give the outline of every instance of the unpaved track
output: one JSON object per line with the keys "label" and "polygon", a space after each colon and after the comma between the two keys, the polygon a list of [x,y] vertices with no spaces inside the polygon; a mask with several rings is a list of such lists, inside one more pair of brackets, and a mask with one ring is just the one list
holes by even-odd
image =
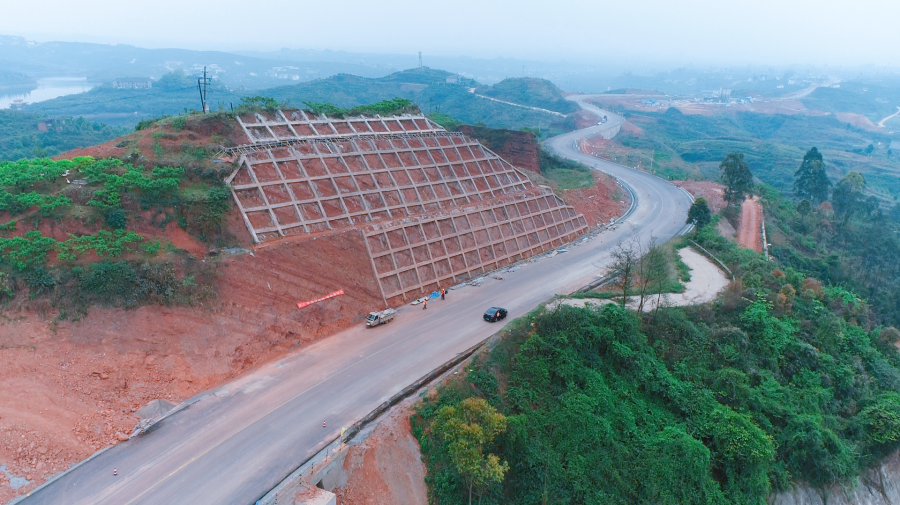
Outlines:
{"label": "unpaved track", "polygon": [[885,126],[885,122],[891,119],[896,116],[900,115],[900,107],[897,107],[898,111],[882,119],[878,122],[878,126],[882,128],[886,127]]}
{"label": "unpaved track", "polygon": [[[547,146],[560,154],[608,171],[635,189],[636,208],[624,224],[558,256],[527,264],[516,272],[504,274],[504,281],[489,279],[481,286],[451,291],[446,301],[434,301],[427,310],[407,306],[402,308],[393,322],[373,329],[355,327],[325,339],[242,378],[198,396],[195,404],[167,419],[150,432],[116,446],[23,500],[25,504],[131,505],[136,504],[247,505],[255,502],[298,466],[338,435],[342,426],[349,426],[406,386],[500,329],[500,325],[486,323],[480,318],[485,308],[495,304],[508,308],[512,319],[521,315],[558,293],[569,293],[602,275],[611,261],[611,251],[625,238],[668,240],[683,230],[690,199],[683,191],[654,176],[584,155],[573,146],[580,137],[598,134],[596,126],[547,140]],[[607,112],[611,122],[617,117]]]}
{"label": "unpaved track", "polygon": [[[683,248],[678,250],[679,256],[690,270],[691,279],[685,283],[685,290],[681,293],[668,293],[661,296],[655,295],[650,295],[645,298],[643,310],[648,311],[654,310],[659,302],[662,307],[673,306],[687,306],[711,302],[731,283],[722,270],[711,261],[691,248]],[[584,307],[590,305],[598,305],[621,302],[621,298],[615,299],[601,300],[589,298],[580,299],[576,298],[561,299],[559,303],[576,307]],[[625,303],[627,307],[636,310],[639,302],[638,297],[630,296]]]}
{"label": "unpaved track", "polygon": [[751,249],[757,252],[762,252],[761,229],[762,210],[759,201],[759,196],[746,199],[741,206],[740,226],[738,232],[738,244],[746,248]]}

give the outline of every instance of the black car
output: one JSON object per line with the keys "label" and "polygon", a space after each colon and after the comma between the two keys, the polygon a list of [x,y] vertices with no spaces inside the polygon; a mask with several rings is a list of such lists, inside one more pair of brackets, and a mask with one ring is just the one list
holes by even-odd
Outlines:
{"label": "black car", "polygon": [[507,311],[505,308],[495,307],[491,307],[484,313],[483,317],[485,321],[491,322],[495,322],[505,318],[507,315]]}

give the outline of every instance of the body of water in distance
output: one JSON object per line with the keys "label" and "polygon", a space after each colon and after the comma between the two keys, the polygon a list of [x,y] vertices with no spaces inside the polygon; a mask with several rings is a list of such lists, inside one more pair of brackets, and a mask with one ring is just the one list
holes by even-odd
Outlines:
{"label": "body of water in distance", "polygon": [[5,95],[0,89],[0,109],[9,108],[14,101],[19,99],[26,103],[35,103],[67,95],[85,92],[89,90],[93,87],[85,78],[81,78],[61,77],[63,78],[49,78],[37,79],[38,87],[30,92],[23,94],[17,94]]}

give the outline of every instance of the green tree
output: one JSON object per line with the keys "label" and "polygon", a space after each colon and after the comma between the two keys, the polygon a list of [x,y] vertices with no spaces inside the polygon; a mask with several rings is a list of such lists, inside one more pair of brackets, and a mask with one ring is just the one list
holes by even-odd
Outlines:
{"label": "green tree", "polygon": [[853,217],[859,215],[867,215],[877,209],[877,201],[872,197],[867,198],[864,194],[866,183],[864,176],[858,172],[849,172],[835,187],[833,194],[833,205],[835,216],[842,224],[846,224]]}
{"label": "green tree", "polygon": [[473,397],[464,400],[456,406],[450,405],[441,408],[432,425],[432,430],[449,443],[449,453],[455,467],[466,483],[468,489],[469,503],[471,505],[473,490],[480,490],[492,483],[501,483],[509,468],[508,464],[493,454],[485,454],[484,446],[492,442],[496,436],[504,432],[507,426],[507,419],[499,413],[483,398]]}
{"label": "green tree", "polygon": [[805,155],[800,167],[795,173],[794,192],[799,198],[808,200],[813,204],[818,204],[827,200],[831,183],[826,175],[824,162],[821,154],[816,147],[812,147]]}
{"label": "green tree", "polygon": [[689,224],[694,224],[695,227],[699,229],[707,225],[711,222],[711,211],[706,199],[703,197],[698,197],[690,207],[686,223]]}
{"label": "green tree", "polygon": [[752,190],[753,186],[753,176],[744,158],[743,154],[737,153],[731,153],[726,156],[719,166],[722,174],[722,179],[726,187],[724,199],[731,204],[740,204]]}

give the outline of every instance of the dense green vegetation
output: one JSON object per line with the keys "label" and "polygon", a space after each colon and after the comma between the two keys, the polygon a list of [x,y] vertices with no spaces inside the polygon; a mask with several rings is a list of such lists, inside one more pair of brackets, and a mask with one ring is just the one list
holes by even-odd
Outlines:
{"label": "dense green vegetation", "polygon": [[[641,150],[647,158],[643,165],[649,165],[649,154],[656,152],[655,163],[663,172],[670,169],[675,177],[684,177],[694,167],[699,167],[699,176],[716,179],[718,164],[730,153],[742,153],[755,176],[784,191],[790,191],[799,160],[811,146],[817,146],[820,152],[829,159],[828,174],[832,179],[838,179],[850,171],[859,171],[867,177],[869,191],[883,199],[891,199],[900,192],[900,157],[888,151],[890,138],[882,134],[863,131],[838,120],[833,116],[773,115],[750,113],[741,113],[712,116],[686,115],[671,107],[664,113],[624,112],[629,120],[645,131],[640,135],[623,132],[616,139],[626,146]],[[873,151],[866,152],[868,145],[873,145]]]}
{"label": "dense green vegetation", "polygon": [[412,100],[401,98],[394,98],[370,104],[359,105],[348,109],[339,107],[328,103],[314,103],[304,102],[308,109],[317,115],[322,114],[332,117],[341,118],[351,116],[358,116],[362,115],[373,116],[377,115],[386,116],[398,115],[406,113],[419,113],[418,108],[413,104]]}
{"label": "dense green vegetation", "polygon": [[494,350],[474,362],[465,377],[443,388],[436,399],[426,399],[414,421],[426,460],[430,487],[434,503],[466,503],[465,483],[450,459],[441,426],[432,422],[438,411],[472,396],[483,398],[508,418],[508,429],[484,449],[510,465],[504,481],[486,489],[480,503],[741,503],[764,503],[768,494],[799,480],[818,485],[853,476],[898,446],[900,438],[900,356],[891,344],[897,330],[876,327],[868,317],[867,304],[845,289],[825,287],[796,269],[776,270],[758,254],[739,248],[706,226],[695,238],[730,264],[741,280],[712,307],[667,308],[643,317],[610,304],[600,309],[579,309],[563,306],[549,313],[539,311],[515,322]]}
{"label": "dense green vegetation", "polygon": [[900,264],[896,259],[900,254],[899,225],[897,207],[888,211],[875,205],[862,194],[865,179],[858,174],[850,174],[836,186],[833,204],[825,204],[815,208],[804,201],[797,203],[780,197],[776,191],[770,188],[763,190],[765,208],[769,217],[770,253],[784,263],[804,270],[827,283],[845,286],[863,296],[875,309],[878,317],[889,324],[900,325],[900,292],[896,289],[900,282]]}
{"label": "dense green vegetation", "polygon": [[[214,243],[220,240],[224,219],[230,206],[231,194],[218,179],[195,171],[189,173],[180,167],[157,166],[150,169],[132,165],[115,158],[96,160],[89,157],[77,157],[72,160],[39,159],[0,163],[0,210],[9,220],[0,227],[0,301],[11,298],[23,291],[35,296],[47,296],[62,314],[81,315],[92,302],[129,307],[145,303],[194,303],[215,295],[210,285],[212,273],[208,265],[191,259],[169,244],[165,246],[132,230],[132,223],[148,220],[161,229],[174,221],[201,240]],[[69,233],[66,238],[45,234],[43,224],[47,220],[72,222],[72,229],[91,229],[91,232]]]}
{"label": "dense green vegetation", "polygon": [[17,160],[24,158],[53,156],[72,149],[89,146],[106,142],[124,134],[127,130],[89,121],[82,118],[60,117],[50,118],[46,115],[7,110],[0,110],[0,161]]}
{"label": "dense green vegetation", "polygon": [[578,105],[564,98],[560,89],[551,82],[545,79],[533,78],[508,78],[489,87],[476,88],[476,93],[507,101],[524,105],[546,109],[567,114],[579,111]]}

